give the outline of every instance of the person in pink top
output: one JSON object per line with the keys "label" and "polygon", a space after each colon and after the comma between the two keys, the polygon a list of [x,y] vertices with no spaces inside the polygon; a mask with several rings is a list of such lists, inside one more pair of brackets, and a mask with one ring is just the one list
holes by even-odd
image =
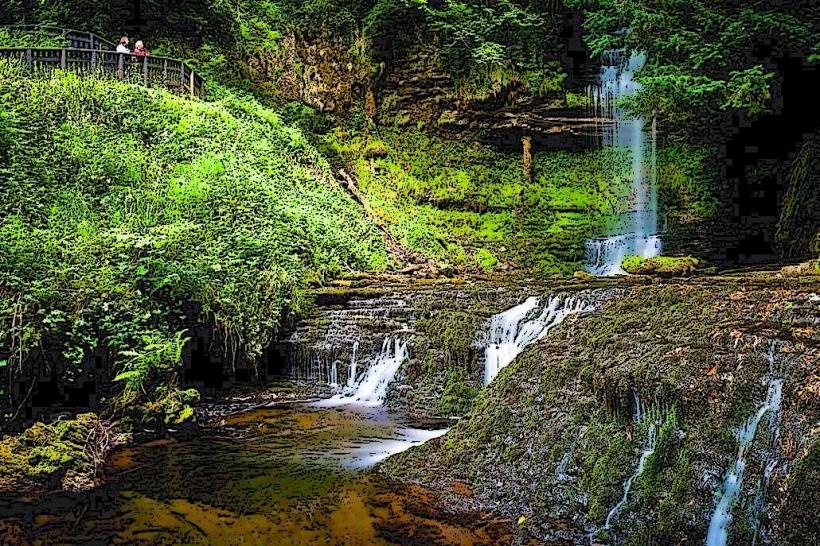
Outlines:
{"label": "person in pink top", "polygon": [[136,42],[134,52],[133,50],[133,55],[137,57],[146,57],[150,55],[150,53],[145,47],[145,46],[142,40]]}

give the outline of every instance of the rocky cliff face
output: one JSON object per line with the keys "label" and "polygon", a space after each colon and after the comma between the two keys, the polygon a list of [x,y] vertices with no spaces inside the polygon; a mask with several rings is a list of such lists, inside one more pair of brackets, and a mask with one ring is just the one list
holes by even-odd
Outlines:
{"label": "rocky cliff face", "polygon": [[[521,516],[520,538],[588,543],[589,536],[608,544],[703,542],[712,519],[724,522],[728,513],[730,543],[812,544],[817,542],[817,422],[820,417],[817,365],[820,298],[817,283],[712,278],[693,282],[631,287],[590,314],[569,321],[529,348],[481,393],[469,415],[446,436],[385,463],[383,473],[404,480],[437,486],[453,502],[496,510],[516,519]],[[722,520],[717,512],[740,460],[740,485]]]}
{"label": "rocky cliff face", "polygon": [[[604,120],[592,118],[582,106],[568,107],[562,94],[553,94],[540,98],[531,97],[514,83],[501,87],[490,97],[481,100],[464,97],[458,93],[455,80],[436,64],[435,57],[426,52],[410,53],[399,59],[378,63],[371,61],[366,38],[359,37],[350,44],[336,37],[324,35],[308,36],[289,34],[283,41],[280,49],[249,59],[249,66],[258,81],[270,82],[270,91],[282,101],[301,101],[323,112],[347,114],[358,109],[370,118],[389,125],[425,126],[452,133],[487,131],[492,133],[494,143],[518,147],[522,136],[533,136],[538,144],[558,148],[581,148],[591,145],[590,135],[598,133]],[[588,75],[581,75],[578,83],[582,86]]]}

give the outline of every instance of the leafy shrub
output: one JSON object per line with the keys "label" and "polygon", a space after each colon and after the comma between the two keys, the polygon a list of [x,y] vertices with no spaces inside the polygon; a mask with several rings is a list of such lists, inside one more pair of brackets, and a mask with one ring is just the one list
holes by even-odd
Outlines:
{"label": "leafy shrub", "polygon": [[[227,351],[255,361],[270,342],[285,312],[299,310],[299,289],[353,269],[383,269],[388,263],[384,242],[356,204],[334,180],[324,159],[309,145],[300,131],[284,124],[277,115],[252,100],[228,96],[214,103],[185,100],[163,91],[57,73],[42,79],[31,79],[7,63],[0,63],[0,110],[5,112],[0,197],[0,345],[18,347],[25,362],[29,352],[47,338],[70,364],[67,374],[72,374],[96,346],[108,347],[126,392],[150,395],[154,385],[165,380],[178,362],[185,335],[180,333],[195,323],[212,325]],[[1,370],[19,369],[17,361]]]}

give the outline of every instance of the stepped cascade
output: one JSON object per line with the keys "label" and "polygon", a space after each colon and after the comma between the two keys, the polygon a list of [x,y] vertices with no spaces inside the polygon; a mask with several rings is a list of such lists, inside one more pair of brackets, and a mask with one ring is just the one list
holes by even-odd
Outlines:
{"label": "stepped cascade", "polygon": [[568,315],[592,310],[592,306],[583,300],[573,297],[550,296],[548,297],[530,297],[524,302],[502,313],[493,316],[490,322],[487,346],[485,350],[485,384],[489,384],[502,368],[509,364],[529,345],[545,336],[549,330],[562,322]]}
{"label": "stepped cascade", "polygon": [[607,65],[601,67],[600,82],[588,89],[593,117],[607,119],[613,121],[602,128],[602,146],[629,150],[631,157],[631,189],[624,212],[614,226],[610,228],[605,236],[587,240],[587,270],[597,275],[607,276],[624,273],[620,265],[626,255],[639,255],[646,258],[659,255],[661,251],[661,241],[658,234],[657,213],[656,144],[656,126],[654,119],[647,131],[645,119],[630,117],[624,110],[619,101],[640,89],[640,84],[634,79],[635,73],[643,67],[646,61],[646,54],[634,52],[625,60],[619,50],[606,54]]}
{"label": "stepped cascade", "polygon": [[354,380],[353,386],[346,386],[343,392],[329,399],[318,404],[325,407],[339,406],[351,404],[366,406],[379,406],[383,404],[389,385],[393,380],[401,365],[409,356],[407,342],[399,337],[387,337],[384,341],[380,352],[373,363],[358,380]]}

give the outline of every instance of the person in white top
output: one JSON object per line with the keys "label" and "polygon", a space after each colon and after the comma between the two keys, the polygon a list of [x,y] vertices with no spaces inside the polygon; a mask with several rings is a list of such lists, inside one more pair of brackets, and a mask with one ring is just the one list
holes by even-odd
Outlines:
{"label": "person in white top", "polygon": [[120,40],[115,52],[119,53],[123,53],[130,54],[131,52],[128,46],[129,44],[129,39],[127,36],[123,36]]}

